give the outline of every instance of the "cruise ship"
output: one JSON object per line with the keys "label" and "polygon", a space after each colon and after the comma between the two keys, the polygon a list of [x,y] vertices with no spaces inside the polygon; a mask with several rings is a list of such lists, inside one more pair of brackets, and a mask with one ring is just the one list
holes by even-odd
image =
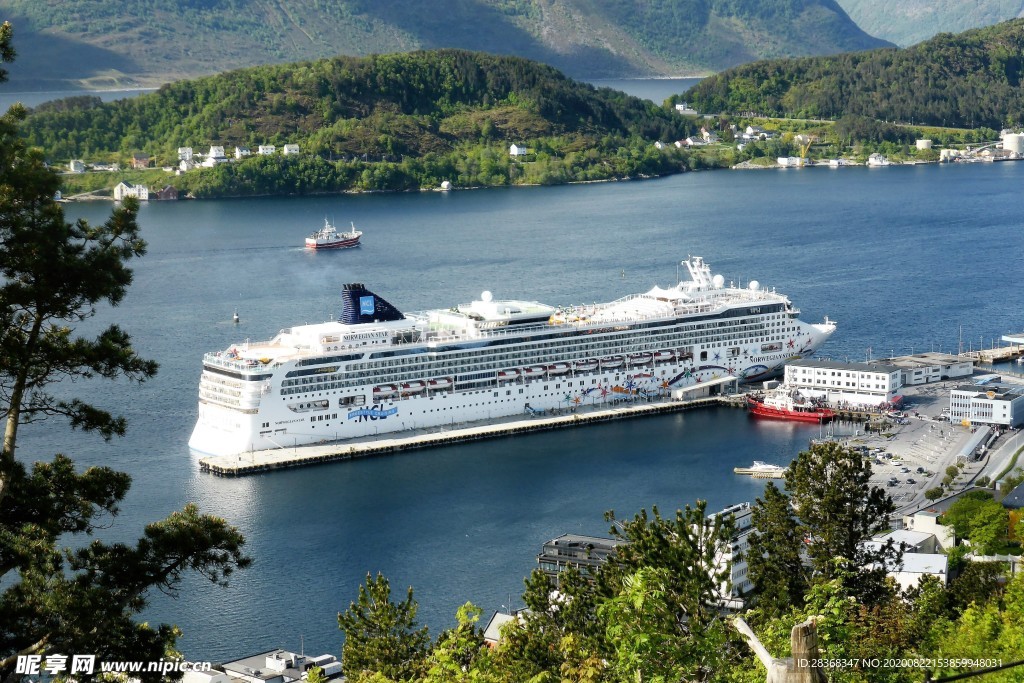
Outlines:
{"label": "cruise ship", "polygon": [[270,342],[240,343],[204,356],[199,389],[198,419],[188,446],[204,454],[226,455],[349,439],[555,410],[668,395],[672,390],[731,375],[750,382],[775,374],[787,360],[811,356],[835,330],[835,322],[805,323],[787,297],[751,281],[747,287],[728,285],[698,256],[683,261],[691,278],[667,289],[659,287],[607,303],[556,307],[532,301],[498,300],[485,290],[477,301],[447,308],[406,314],[361,284],[343,285],[340,319],[281,330]]}

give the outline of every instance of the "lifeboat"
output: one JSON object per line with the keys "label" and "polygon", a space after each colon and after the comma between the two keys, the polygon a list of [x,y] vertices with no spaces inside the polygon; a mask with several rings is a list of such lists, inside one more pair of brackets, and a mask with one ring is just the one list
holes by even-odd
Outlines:
{"label": "lifeboat", "polygon": [[693,361],[693,353],[689,351],[679,350],[678,355],[678,359],[681,361]]}
{"label": "lifeboat", "polygon": [[616,368],[622,366],[624,362],[624,358],[621,356],[611,356],[605,357],[600,359],[600,364],[602,368]]}
{"label": "lifeboat", "polygon": [[650,363],[653,358],[653,354],[649,352],[643,352],[639,353],[634,353],[629,355],[628,358],[630,365],[645,365]]}
{"label": "lifeboat", "polygon": [[587,359],[580,361],[575,361],[573,365],[576,372],[585,372],[595,370],[598,366],[600,362],[596,359]]}
{"label": "lifeboat", "polygon": [[515,369],[505,370],[499,371],[497,377],[499,381],[511,381],[517,379],[519,375],[519,370]]}
{"label": "lifeboat", "polygon": [[654,353],[654,361],[659,363],[664,362],[669,362],[675,359],[676,355],[674,351],[670,350],[661,350]]}
{"label": "lifeboat", "polygon": [[544,366],[534,366],[523,369],[523,376],[527,378],[533,378],[542,376],[545,373],[546,369]]}
{"label": "lifeboat", "polygon": [[411,382],[403,383],[401,386],[402,394],[405,395],[416,394],[421,392],[427,387],[424,381],[413,381]]}
{"label": "lifeboat", "polygon": [[570,365],[567,363],[557,363],[551,365],[547,367],[548,374],[564,374],[570,370]]}
{"label": "lifeboat", "polygon": [[398,390],[395,385],[381,385],[374,388],[372,393],[375,400],[392,397],[396,395]]}
{"label": "lifeboat", "polygon": [[438,390],[449,389],[453,384],[453,379],[446,377],[442,378],[438,378],[429,380],[427,385],[430,390]]}

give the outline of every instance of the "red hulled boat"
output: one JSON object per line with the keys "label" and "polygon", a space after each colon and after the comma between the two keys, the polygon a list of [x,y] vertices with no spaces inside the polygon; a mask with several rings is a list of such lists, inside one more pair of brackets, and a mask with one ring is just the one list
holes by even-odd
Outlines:
{"label": "red hulled boat", "polygon": [[775,390],[762,397],[752,396],[747,396],[747,407],[752,414],[762,417],[811,422],[823,422],[832,420],[836,415],[834,411],[820,404],[801,396],[797,391],[794,395],[783,391]]}

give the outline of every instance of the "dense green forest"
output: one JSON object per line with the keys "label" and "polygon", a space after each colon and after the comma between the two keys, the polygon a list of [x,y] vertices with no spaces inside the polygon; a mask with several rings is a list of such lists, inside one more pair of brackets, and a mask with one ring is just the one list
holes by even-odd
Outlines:
{"label": "dense green forest", "polygon": [[347,55],[354,56],[424,49],[455,48],[515,55],[550,64],[572,75],[587,78],[699,75],[760,58],[822,54],[884,46],[886,42],[867,35],[831,0],[460,0],[442,5],[420,0],[291,0],[286,3],[267,0],[148,0],[142,3],[125,0],[62,0],[56,3],[33,0],[0,0],[0,15],[13,21],[19,36],[19,68],[14,75],[18,88],[59,90],[74,87],[125,87],[135,83],[154,85],[243,67]]}
{"label": "dense green forest", "polygon": [[[328,192],[349,189],[412,189],[437,186],[444,179],[461,186],[564,182],[675,172],[686,169],[689,160],[683,152],[654,149],[655,140],[677,140],[695,132],[696,122],[648,101],[573,81],[552,68],[525,59],[454,50],[441,50],[249,68],[212,77],[168,84],[153,94],[107,103],[93,97],[78,97],[39,106],[23,127],[29,143],[43,148],[51,159],[126,160],[135,152],[148,153],[158,166],[177,165],[179,146],[205,153],[211,145],[224,145],[230,155],[235,146],[299,144],[301,155],[257,156],[235,163],[187,172],[174,183],[198,196]],[[532,153],[524,160],[510,160],[509,143],[526,144]]]}
{"label": "dense green forest", "polygon": [[704,112],[754,112],[770,116],[831,119],[846,115],[859,115],[886,121],[973,128],[984,126],[997,130],[1024,122],[1024,90],[1020,87],[1024,69],[1024,18],[955,35],[943,34],[910,48],[877,50],[824,57],[762,61],[731,69],[704,80],[680,97]]}

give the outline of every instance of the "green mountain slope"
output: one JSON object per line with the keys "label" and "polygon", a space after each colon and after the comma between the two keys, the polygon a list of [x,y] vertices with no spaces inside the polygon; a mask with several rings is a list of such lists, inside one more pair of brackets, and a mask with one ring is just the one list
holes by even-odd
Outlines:
{"label": "green mountain slope", "polygon": [[1002,21],[1024,16],[1024,3],[1020,0],[902,0],[896,3],[889,0],[838,0],[839,4],[859,26],[869,33],[902,46],[908,46],[927,39],[943,32],[957,33],[973,28],[988,26]]}
{"label": "green mountain slope", "polygon": [[14,22],[20,59],[15,84],[54,88],[83,83],[95,86],[154,84],[247,66],[326,57],[451,47],[522,56],[554,65],[567,73],[582,77],[702,74],[758,58],[818,54],[878,47],[887,44],[862,32],[833,0],[450,0],[442,4],[415,0],[151,0],[143,4],[126,0],[63,0],[58,4],[33,0],[0,0],[0,13]]}
{"label": "green mountain slope", "polygon": [[803,118],[833,118],[851,114],[885,120],[947,126],[998,128],[1024,120],[1024,18],[981,29],[976,29],[956,35],[943,34],[912,47],[812,58],[765,61],[731,69],[704,80],[682,96],[703,112],[756,112],[769,116],[793,116]]}
{"label": "green mountain slope", "polygon": [[[441,50],[248,68],[216,76],[167,84],[154,93],[108,103],[86,96],[40,105],[27,119],[23,128],[31,144],[42,147],[51,159],[121,159],[139,150],[151,156],[158,166],[177,165],[179,146],[205,152],[211,146],[246,146],[298,144],[302,153],[291,158],[276,154],[189,172],[173,181],[198,195],[286,194],[349,189],[415,189],[449,180],[463,186],[608,178],[683,170],[681,155],[655,150],[652,140],[677,140],[695,132],[695,122],[639,98],[573,81],[549,66],[518,58],[455,50]],[[510,142],[526,143],[535,153],[526,164],[511,164],[508,152]]]}

